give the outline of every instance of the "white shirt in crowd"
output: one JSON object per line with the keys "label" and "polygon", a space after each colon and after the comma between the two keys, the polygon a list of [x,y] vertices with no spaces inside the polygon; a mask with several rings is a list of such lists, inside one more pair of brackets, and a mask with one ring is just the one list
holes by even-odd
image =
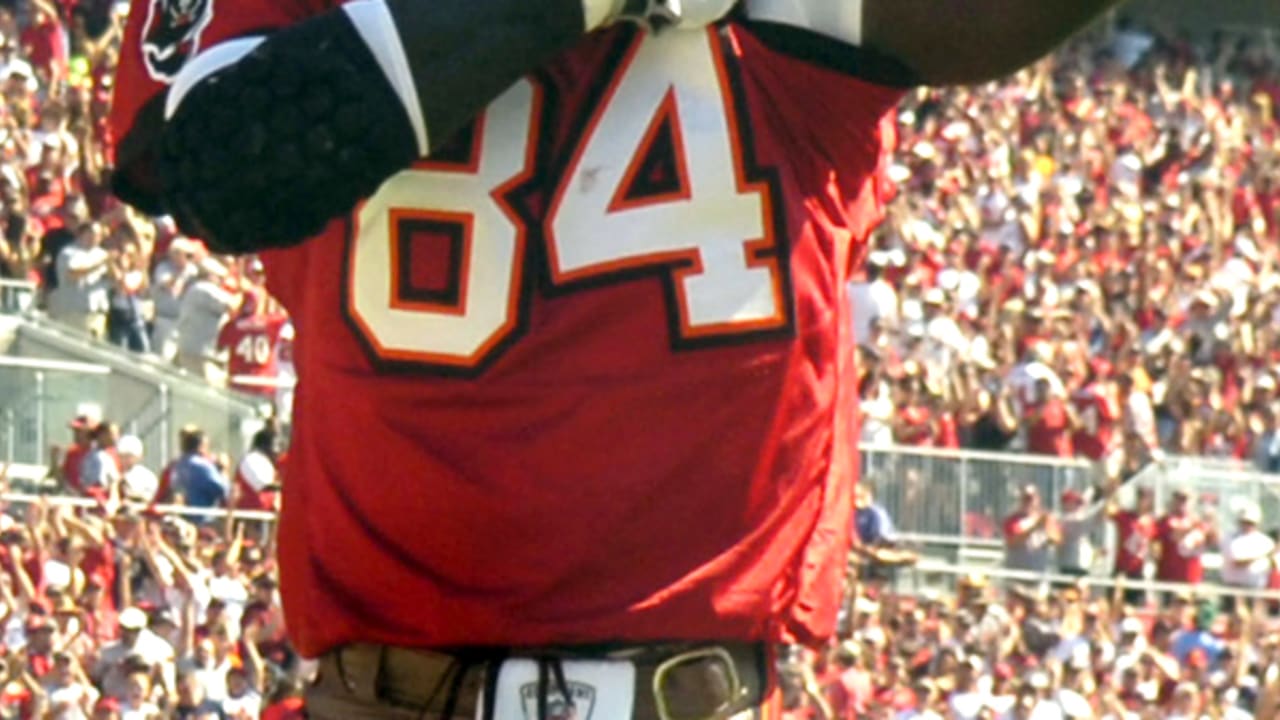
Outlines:
{"label": "white shirt in crowd", "polygon": [[159,482],[155,473],[142,464],[138,463],[124,472],[122,477],[123,483],[122,489],[126,498],[140,502],[150,502],[155,496],[159,487]]}
{"label": "white shirt in crowd", "polygon": [[261,492],[267,487],[276,483],[276,469],[269,457],[255,449],[247,453],[242,459],[237,468],[237,476],[254,491]]}
{"label": "white shirt in crowd", "polygon": [[1156,421],[1152,400],[1148,394],[1134,388],[1125,400],[1130,431],[1142,438],[1148,447],[1154,449],[1158,447]]}
{"label": "white shirt in crowd", "polygon": [[955,720],[978,720],[984,708],[988,707],[990,699],[986,694],[976,691],[954,693],[948,700],[949,716]]}
{"label": "white shirt in crowd", "polygon": [[235,302],[233,295],[211,280],[201,279],[190,286],[181,298],[178,320],[178,352],[185,356],[211,359],[216,355],[219,332]]}
{"label": "white shirt in crowd", "polygon": [[[58,285],[49,298],[50,311],[54,313],[73,313],[77,314],[104,313],[109,309],[109,293],[111,285],[106,261],[108,257],[107,251],[100,246],[86,247],[77,241],[69,244],[60,251],[55,261],[55,269]],[[71,273],[94,268],[80,278],[73,278]]]}
{"label": "white shirt in crowd", "polygon": [[286,425],[291,422],[292,409],[294,393],[297,377],[293,357],[295,331],[291,322],[287,322],[281,329],[275,350],[277,371],[276,406],[277,418]]}
{"label": "white shirt in crowd", "polygon": [[889,326],[897,325],[899,318],[899,300],[896,290],[882,278],[871,282],[852,282],[848,284],[848,293],[852,311],[854,342],[861,343],[868,341],[870,337],[870,329],[872,322],[878,320],[882,325]]}
{"label": "white shirt in crowd", "polygon": [[[1275,549],[1275,543],[1264,533],[1255,529],[1248,532],[1237,531],[1231,535],[1223,545],[1223,565],[1221,572],[1223,582],[1233,586],[1256,589],[1263,589],[1267,586],[1272,565],[1271,559]],[[1238,561],[1237,558],[1256,558],[1249,562]]]}
{"label": "white shirt in crowd", "polygon": [[262,704],[262,697],[256,691],[250,690],[237,698],[227,697],[222,704],[223,713],[231,720],[253,720],[260,716]]}
{"label": "white shirt in crowd", "polygon": [[189,283],[198,274],[198,269],[194,262],[186,262],[180,268],[171,260],[165,257],[156,264],[153,274],[150,292],[157,318],[168,318],[175,321],[179,314],[181,299]]}
{"label": "white shirt in crowd", "polygon": [[49,720],[89,720],[83,709],[86,705],[91,708],[98,698],[98,692],[90,685],[78,682],[72,682],[65,686],[45,685],[50,711]]}
{"label": "white shirt in crowd", "polygon": [[1016,409],[1020,415],[1023,408],[1034,401],[1034,394],[1037,381],[1044,379],[1049,385],[1049,391],[1051,395],[1062,398],[1067,396],[1065,386],[1055,371],[1046,364],[1038,360],[1034,360],[1014,366],[1006,379],[1006,384],[1013,393]]}
{"label": "white shirt in crowd", "polygon": [[225,700],[228,695],[226,680],[227,673],[232,667],[230,656],[223,658],[221,662],[214,663],[211,657],[207,666],[199,665],[194,658],[189,658],[180,663],[179,674],[189,673],[194,676],[202,689],[206,700],[219,703]]}
{"label": "white shirt in crowd", "polygon": [[893,428],[892,424],[896,411],[890,392],[884,383],[880,383],[860,401],[861,443],[879,446],[889,446],[893,444]]}

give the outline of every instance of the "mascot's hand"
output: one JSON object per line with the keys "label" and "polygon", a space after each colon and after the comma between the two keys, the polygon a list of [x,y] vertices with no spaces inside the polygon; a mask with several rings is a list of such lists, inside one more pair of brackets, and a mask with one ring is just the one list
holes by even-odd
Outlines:
{"label": "mascot's hand", "polygon": [[243,252],[292,245],[319,233],[330,220],[347,214],[391,175],[409,165],[419,154],[414,128],[399,97],[345,13],[333,10],[264,38],[239,39],[215,46],[187,63],[170,88],[158,162],[162,201],[183,232],[201,238],[218,252]]}

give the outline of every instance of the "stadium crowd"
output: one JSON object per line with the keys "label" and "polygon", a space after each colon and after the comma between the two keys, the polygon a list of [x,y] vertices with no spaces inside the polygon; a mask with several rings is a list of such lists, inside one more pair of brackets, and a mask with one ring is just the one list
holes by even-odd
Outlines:
{"label": "stadium crowd", "polygon": [[1280,469],[1276,394],[1280,354],[1280,276],[1276,241],[1280,235],[1280,154],[1274,108],[1280,97],[1280,56],[1268,40],[1221,35],[1197,44],[1123,26],[1104,40],[1087,38],[1005,82],[984,87],[918,91],[902,105],[898,118],[899,151],[886,162],[895,198],[867,260],[867,277],[851,287],[862,366],[868,369],[862,386],[863,442],[1030,452],[1102,460],[1114,477],[1163,453],[1235,458],[1271,472]]}
{"label": "stadium crowd", "polygon": [[109,176],[114,147],[106,123],[127,4],[85,0],[75,1],[31,0],[0,3],[0,84],[5,102],[0,104],[0,278],[33,281],[39,288],[39,303],[51,318],[131,350],[156,356],[212,383],[267,395],[275,391],[270,381],[277,373],[277,345],[291,334],[283,311],[264,291],[262,266],[256,259],[212,256],[199,240],[178,236],[170,219],[144,217],[116,201],[109,193]]}
{"label": "stadium crowd", "polygon": [[[302,718],[301,688],[310,666],[295,655],[287,642],[277,588],[273,514],[278,506],[276,433],[269,427],[256,435],[250,449],[233,465],[229,457],[212,453],[198,427],[182,428],[179,455],[157,473],[142,463],[143,446],[137,437],[121,436],[96,406],[85,404],[69,424],[72,437],[53,469],[63,495],[0,507],[0,717],[28,720],[257,720]],[[231,515],[197,512],[219,506],[266,511],[255,519],[233,520]],[[177,503],[193,510],[187,514],[159,512],[157,503]],[[6,466],[0,466],[0,491],[7,492]]]}
{"label": "stadium crowd", "polygon": [[1215,603],[1178,593],[1160,610],[1146,610],[1126,600],[1123,585],[1108,593],[1068,584],[1044,591],[1016,585],[999,588],[982,575],[960,577],[951,596],[927,592],[902,594],[876,583],[861,584],[852,596],[839,641],[822,650],[793,649],[782,661],[785,719],[798,720],[817,718],[888,720],[1060,720],[1079,718],[1114,720],[1248,720],[1263,688],[1280,674],[1280,634],[1263,605],[1239,604],[1233,612],[1221,613]]}

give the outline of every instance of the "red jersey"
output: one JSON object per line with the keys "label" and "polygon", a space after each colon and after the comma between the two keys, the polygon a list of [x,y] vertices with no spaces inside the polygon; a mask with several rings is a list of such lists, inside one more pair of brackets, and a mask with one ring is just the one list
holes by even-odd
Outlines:
{"label": "red jersey", "polygon": [[237,467],[234,480],[237,494],[236,508],[247,510],[270,511],[275,509],[277,492],[274,487],[278,483],[276,466],[268,456],[256,450],[252,450],[241,459]]}
{"label": "red jersey", "polygon": [[1115,562],[1115,573],[1130,576],[1140,576],[1151,553],[1152,543],[1156,536],[1156,522],[1150,514],[1138,514],[1128,509],[1115,514],[1112,519],[1116,527],[1117,543]]}
{"label": "red jersey", "polygon": [[1063,401],[1055,397],[1038,406],[1029,406],[1028,410],[1037,413],[1035,420],[1031,422],[1027,432],[1028,451],[1032,453],[1068,457],[1072,456],[1071,436],[1069,432],[1069,418]]}
{"label": "red jersey", "polygon": [[1118,399],[1106,386],[1096,383],[1092,383],[1073,394],[1072,401],[1076,408],[1082,427],[1072,435],[1072,442],[1077,453],[1096,461],[1102,460],[1115,450],[1118,438],[1114,429],[1121,416]]}
{"label": "red jersey", "polygon": [[[881,174],[892,125],[882,122],[903,94],[788,51],[822,44],[846,59],[856,50],[794,28],[799,36],[735,19],[708,30],[647,35],[623,26],[591,34],[535,75],[515,84],[450,144],[384,183],[376,195],[302,246],[263,254],[270,292],[287,306],[296,331],[294,358],[299,379],[280,533],[282,592],[292,638],[303,656],[355,641],[411,646],[520,645],[630,640],[822,638],[834,631],[849,541],[856,462],[856,376],[845,286],[883,209]],[[139,43],[147,1],[135,0],[113,107],[123,173],[142,165],[165,85],[150,78]],[[200,44],[297,20],[317,1],[224,3],[200,36]]]}
{"label": "red jersey", "polygon": [[241,316],[223,326],[219,336],[218,346],[229,351],[228,369],[229,387],[244,392],[273,398],[277,389],[273,383],[254,383],[253,380],[274,380],[278,373],[277,362],[278,354],[277,350],[283,328],[288,322],[287,316],[283,314]]}
{"label": "red jersey", "polygon": [[918,446],[928,446],[934,443],[932,416],[931,410],[926,406],[912,404],[899,409],[898,416],[902,425],[895,437],[895,442],[901,445]]}
{"label": "red jersey", "polygon": [[[1195,540],[1204,536],[1205,531],[1197,520],[1189,516],[1175,517],[1171,515],[1164,515],[1156,524],[1156,538],[1160,544],[1156,576],[1158,580],[1174,582],[1199,583],[1203,575],[1201,555],[1203,546],[1196,547]],[[1180,540],[1175,536],[1175,532],[1189,528]]]}
{"label": "red jersey", "polygon": [[81,468],[84,459],[92,448],[91,444],[77,444],[70,445],[64,454],[61,471],[65,483],[76,492],[83,492],[83,484],[81,480]]}

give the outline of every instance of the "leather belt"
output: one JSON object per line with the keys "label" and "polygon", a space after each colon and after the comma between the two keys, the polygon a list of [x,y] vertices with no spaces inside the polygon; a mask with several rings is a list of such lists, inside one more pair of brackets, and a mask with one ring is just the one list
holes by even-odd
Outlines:
{"label": "leather belt", "polygon": [[761,643],[681,644],[612,647],[606,650],[575,648],[461,649],[454,651],[437,651],[353,643],[321,656],[318,687],[344,691],[358,701],[438,714],[450,713],[458,718],[474,718],[481,695],[489,697],[484,706],[493,708],[491,693],[498,667],[505,658],[525,658],[548,661],[582,659],[631,661],[636,669],[634,720],[718,720],[761,704],[769,678],[766,649]]}

